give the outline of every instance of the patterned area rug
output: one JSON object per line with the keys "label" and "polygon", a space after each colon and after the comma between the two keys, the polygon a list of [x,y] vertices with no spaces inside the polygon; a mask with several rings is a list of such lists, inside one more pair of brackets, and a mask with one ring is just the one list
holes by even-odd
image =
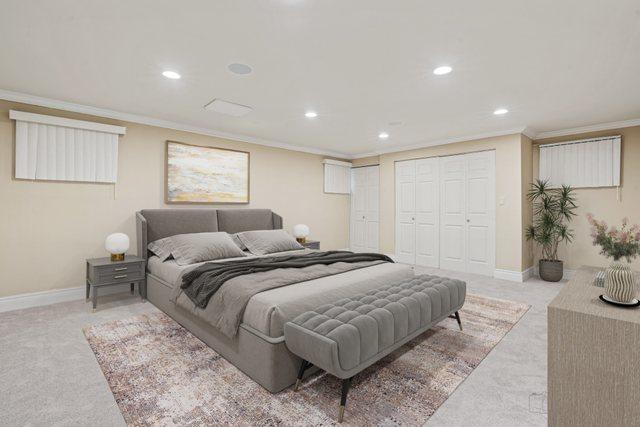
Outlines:
{"label": "patterned area rug", "polygon": [[[340,393],[340,380],[320,372],[306,379],[298,392],[289,389],[274,395],[265,390],[166,315],[155,313],[89,327],[83,331],[109,384],[126,422],[130,425],[328,425],[335,424]],[[527,304],[468,295],[461,313],[464,331],[460,332],[454,319],[447,319],[355,377],[349,395],[343,425],[422,425],[529,309]]]}

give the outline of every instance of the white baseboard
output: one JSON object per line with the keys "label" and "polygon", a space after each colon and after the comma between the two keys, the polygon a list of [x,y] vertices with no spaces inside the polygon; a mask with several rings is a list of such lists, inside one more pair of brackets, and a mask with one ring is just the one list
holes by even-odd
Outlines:
{"label": "white baseboard", "polygon": [[[576,271],[577,270],[565,269],[563,271],[563,280],[569,280],[575,275]],[[538,268],[536,265],[535,267],[531,267],[534,269],[533,276],[539,278],[539,273]]]}
{"label": "white baseboard", "polygon": [[[15,295],[0,298],[0,313],[10,311],[71,301],[85,299],[86,288],[84,286],[70,288],[60,289],[38,292]],[[100,289],[100,295],[106,295],[115,293],[124,292],[129,290],[129,284],[122,284],[124,285],[112,286]]]}
{"label": "white baseboard", "polygon": [[521,283],[532,277],[533,273],[533,266],[523,271],[516,271],[501,269],[494,269],[494,277],[500,279]]}

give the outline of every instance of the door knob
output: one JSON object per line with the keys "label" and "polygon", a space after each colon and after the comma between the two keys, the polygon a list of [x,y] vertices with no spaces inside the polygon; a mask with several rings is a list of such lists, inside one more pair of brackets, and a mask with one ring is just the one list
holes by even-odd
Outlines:
{"label": "door knob", "polygon": [[363,216],[362,219],[365,219],[365,216]]}
{"label": "door knob", "polygon": [[466,222],[469,223],[470,221],[470,219],[467,219]]}

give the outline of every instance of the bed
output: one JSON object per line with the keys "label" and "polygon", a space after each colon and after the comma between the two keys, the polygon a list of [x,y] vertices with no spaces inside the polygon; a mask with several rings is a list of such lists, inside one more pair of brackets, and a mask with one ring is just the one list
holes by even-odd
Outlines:
{"label": "bed", "polygon": [[[357,294],[413,276],[413,271],[410,266],[391,263],[382,263],[264,291],[253,296],[248,302],[236,335],[231,339],[204,320],[202,314],[185,295],[179,292],[182,274],[200,264],[181,266],[171,260],[162,262],[146,250],[148,243],[163,238],[179,234],[218,231],[233,233],[254,230],[273,230],[282,228],[282,218],[268,209],[159,209],[141,211],[136,214],[138,254],[147,260],[147,298],[152,303],[269,391],[275,393],[295,383],[300,360],[285,347],[283,331],[284,324],[298,315],[320,305]],[[299,251],[290,251],[286,254],[269,254],[277,256],[311,251],[307,249]]]}

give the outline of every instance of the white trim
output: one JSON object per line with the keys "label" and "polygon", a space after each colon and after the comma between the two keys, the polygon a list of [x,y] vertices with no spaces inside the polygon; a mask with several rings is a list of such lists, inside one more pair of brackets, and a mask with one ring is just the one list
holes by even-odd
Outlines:
{"label": "white trim", "polygon": [[305,147],[237,134],[218,131],[211,129],[198,127],[150,117],[127,113],[78,104],[0,89],[0,99],[68,111],[152,126],[204,135],[276,148],[348,159],[353,156],[341,152],[319,149],[311,147]]}
{"label": "white trim", "polygon": [[330,159],[324,159],[323,162],[323,164],[329,164],[334,165],[351,168],[352,167],[352,163],[351,162],[347,162]]}
{"label": "white trim", "polygon": [[548,138],[565,136],[590,132],[609,130],[636,126],[640,126],[640,118],[628,120],[604,123],[573,128],[550,131],[540,132],[535,135],[536,140],[544,139]]}
{"label": "white trim", "polygon": [[494,277],[500,279],[521,283],[532,277],[533,267],[532,267],[520,272],[516,271],[501,269],[494,269]]}
{"label": "white trim", "polygon": [[[576,271],[576,270],[567,269],[563,269],[563,275],[562,280],[570,280],[575,275]],[[534,269],[532,277],[540,278],[539,277],[539,270],[538,266],[532,267]]]}
{"label": "white trim", "polygon": [[375,152],[362,153],[351,156],[352,159],[356,159],[390,153],[393,153],[448,144],[460,142],[464,142],[502,136],[520,134],[524,132],[527,128],[523,126],[517,128],[506,130],[456,137],[447,138],[438,140],[425,141],[417,144],[386,148],[374,151]]}
{"label": "white trim", "polygon": [[508,130],[492,132],[428,141],[411,145],[392,147],[371,152],[351,155],[341,152],[301,146],[244,135],[218,131],[136,114],[127,113],[47,98],[23,93],[0,89],[0,99],[96,116],[169,129],[216,137],[270,147],[353,160],[361,158],[434,146],[521,133],[534,140],[598,131],[616,129],[635,126],[640,126],[640,118],[592,125],[581,127],[535,133],[533,129],[526,126]]}
{"label": "white trim", "polygon": [[[71,301],[80,300],[84,299],[86,290],[84,286],[70,288],[60,289],[30,293],[9,296],[0,298],[0,313],[10,311]],[[106,288],[101,288],[99,296],[122,292],[129,291],[129,284],[114,286],[110,286]]]}
{"label": "white trim", "polygon": [[114,134],[120,134],[124,135],[126,132],[126,127],[110,125],[95,122],[83,121],[54,116],[30,113],[16,110],[9,110],[9,118],[15,120],[34,123],[44,124],[77,129],[81,129]]}

